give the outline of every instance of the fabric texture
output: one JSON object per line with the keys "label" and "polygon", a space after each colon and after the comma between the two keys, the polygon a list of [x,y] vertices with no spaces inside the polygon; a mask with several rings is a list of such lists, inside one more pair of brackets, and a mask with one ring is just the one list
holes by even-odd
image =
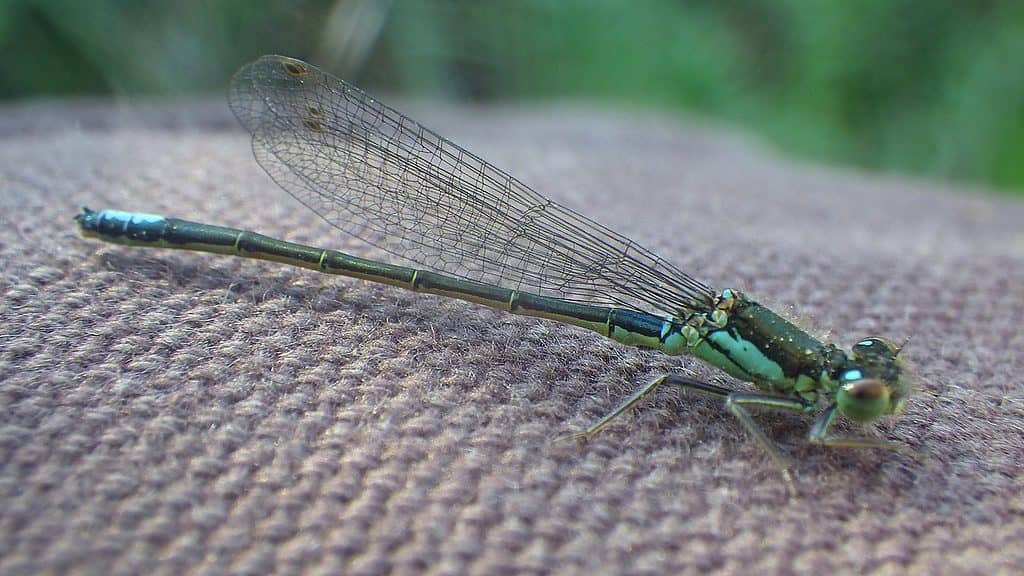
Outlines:
{"label": "fabric texture", "polygon": [[631,237],[717,288],[738,287],[817,335],[848,347],[865,335],[883,335],[902,342],[918,383],[903,415],[870,427],[867,433],[900,442],[922,455],[810,447],[804,440],[811,420],[801,415],[763,414],[756,416],[790,459],[800,497],[793,500],[767,455],[716,401],[663,389],[588,442],[551,442],[554,437],[585,427],[653,377],[671,370],[733,387],[748,387],[697,361],[629,348],[573,327],[505,314],[467,303],[268,263],[221,256],[120,247],[79,238],[72,218],[83,205],[163,214],[238,227],[378,259],[384,253],[337,232],[276,187],[259,168],[224,105],[203,103],[125,108],[103,103],[7,105],[0,115],[0,411],[0,574],[80,573],[514,574],[948,573],[1003,574],[1024,572],[1024,387],[1024,204],[997,195],[915,180],[795,163],[715,129],[669,119],[563,106],[533,110],[406,107],[412,115],[551,197]]}

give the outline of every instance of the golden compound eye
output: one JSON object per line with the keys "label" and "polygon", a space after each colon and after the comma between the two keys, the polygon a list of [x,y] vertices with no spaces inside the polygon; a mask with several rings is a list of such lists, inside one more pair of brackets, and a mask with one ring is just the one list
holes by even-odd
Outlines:
{"label": "golden compound eye", "polygon": [[308,73],[308,69],[304,63],[299,62],[292,60],[282,60],[281,64],[286,73],[294,77],[300,77],[304,76]]}

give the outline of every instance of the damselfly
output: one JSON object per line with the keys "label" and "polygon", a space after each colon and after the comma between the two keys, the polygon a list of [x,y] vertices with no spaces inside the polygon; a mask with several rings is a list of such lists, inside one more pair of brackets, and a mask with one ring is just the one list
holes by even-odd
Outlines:
{"label": "damselfly", "polygon": [[675,374],[659,376],[589,428],[570,437],[589,437],[660,386],[672,385],[718,398],[777,463],[791,492],[795,491],[788,465],[776,446],[753,420],[748,408],[767,408],[818,414],[809,432],[809,441],[821,445],[901,449],[898,444],[871,438],[833,436],[829,431],[838,413],[862,423],[901,411],[909,388],[898,346],[880,337],[864,338],[847,351],[820,341],[736,289],[716,291],[631,240],[535,192],[525,184],[353,86],[298,59],[267,55],[239,69],[228,92],[231,109],[252,135],[252,145],[257,161],[280,186],[335,227],[423,267],[419,269],[363,259],[336,251],[295,244],[246,231],[147,214],[85,210],[77,216],[82,235],[125,245],[195,250],[269,260],[464,300],[513,313],[560,321],[592,330],[623,344],[694,356],[741,380],[752,382],[758,391],[741,391]]}

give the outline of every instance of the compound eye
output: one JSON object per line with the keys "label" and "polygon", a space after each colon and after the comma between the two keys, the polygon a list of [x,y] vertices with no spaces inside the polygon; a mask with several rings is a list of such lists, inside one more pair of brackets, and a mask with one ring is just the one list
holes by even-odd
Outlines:
{"label": "compound eye", "polygon": [[883,397],[887,395],[887,387],[879,380],[871,379],[869,380],[862,380],[850,383],[844,386],[843,389],[847,396],[853,399],[866,401],[875,400]]}
{"label": "compound eye", "polygon": [[860,370],[850,370],[843,375],[843,379],[846,383],[839,388],[836,399],[840,411],[848,417],[856,421],[871,421],[886,413],[890,404],[891,389],[882,380],[874,379],[859,379]]}

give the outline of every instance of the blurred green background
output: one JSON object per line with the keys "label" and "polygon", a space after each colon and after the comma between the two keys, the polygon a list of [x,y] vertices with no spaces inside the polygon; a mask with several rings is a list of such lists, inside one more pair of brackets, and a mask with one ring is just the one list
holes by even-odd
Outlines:
{"label": "blurred green background", "polygon": [[222,92],[234,68],[262,53],[278,52],[304,58],[373,90],[477,101],[573,99],[698,114],[755,134],[795,157],[968,182],[1017,193],[1024,193],[1024,3],[1019,0],[635,0],[480,0],[303,0],[297,1],[3,0],[0,4],[0,99],[93,95],[127,97]]}

